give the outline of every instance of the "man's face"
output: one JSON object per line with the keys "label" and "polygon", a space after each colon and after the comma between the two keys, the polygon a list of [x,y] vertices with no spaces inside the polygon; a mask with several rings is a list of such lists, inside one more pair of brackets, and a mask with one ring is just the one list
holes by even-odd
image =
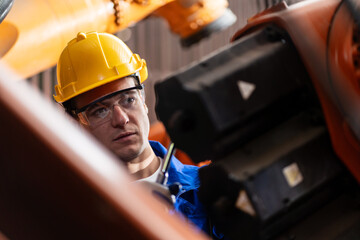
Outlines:
{"label": "man's face", "polygon": [[[111,116],[107,118],[108,120],[94,126],[88,127],[88,130],[101,142],[120,158],[123,162],[130,162],[135,158],[140,156],[148,145],[149,123],[146,106],[139,90],[130,90],[103,100],[98,104],[87,108],[86,113],[90,117],[95,114],[100,115],[105,111],[100,107],[104,106],[111,110]],[[134,78],[130,77],[125,77],[116,84],[117,91],[130,88],[135,86]],[[96,91],[99,89],[95,89],[91,91]]]}

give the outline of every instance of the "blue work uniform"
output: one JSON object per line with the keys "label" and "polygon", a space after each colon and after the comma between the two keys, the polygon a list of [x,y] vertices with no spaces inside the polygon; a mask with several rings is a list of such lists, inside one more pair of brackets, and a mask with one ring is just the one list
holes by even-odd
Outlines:
{"label": "blue work uniform", "polygon": [[[199,167],[190,165],[185,165],[180,162],[177,158],[173,156],[168,170],[168,179],[167,184],[180,183],[182,187],[180,191],[177,195],[174,205],[175,210],[183,215],[200,229],[206,233],[210,234],[209,227],[209,222],[203,206],[200,202],[197,195],[198,190],[200,183],[198,172]],[[155,154],[163,159],[168,150],[158,142],[154,141],[149,141],[152,148]],[[211,234],[217,238],[222,238],[222,234],[217,234],[213,228]]]}

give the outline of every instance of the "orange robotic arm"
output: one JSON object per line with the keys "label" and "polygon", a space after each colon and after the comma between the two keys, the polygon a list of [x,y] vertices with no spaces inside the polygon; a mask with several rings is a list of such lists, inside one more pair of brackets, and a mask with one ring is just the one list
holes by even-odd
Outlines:
{"label": "orange robotic arm", "polygon": [[10,12],[0,26],[0,62],[8,65],[15,70],[23,77],[28,77],[48,68],[55,64],[61,51],[69,40],[79,31],[94,31],[114,33],[140,21],[155,12],[157,16],[164,17],[170,24],[171,30],[181,36],[183,45],[190,45],[212,32],[233,24],[236,18],[227,8],[228,4],[226,0],[154,0],[150,1],[142,0],[93,0],[89,1],[81,0],[74,1],[68,0],[63,1],[45,0],[32,0],[30,1],[15,1]]}

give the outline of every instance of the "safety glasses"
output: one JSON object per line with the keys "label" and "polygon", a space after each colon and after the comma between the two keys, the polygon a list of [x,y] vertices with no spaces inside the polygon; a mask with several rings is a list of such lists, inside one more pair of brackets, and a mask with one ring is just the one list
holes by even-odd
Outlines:
{"label": "safety glasses", "polygon": [[139,101],[141,101],[140,96],[140,91],[138,90],[143,90],[143,85],[138,85],[133,87],[121,90],[106,96],[95,101],[90,104],[83,107],[81,109],[75,110],[75,113],[78,117],[81,123],[92,128],[95,128],[111,120],[113,115],[115,105],[119,107],[124,111],[129,111],[133,110],[137,106]]}

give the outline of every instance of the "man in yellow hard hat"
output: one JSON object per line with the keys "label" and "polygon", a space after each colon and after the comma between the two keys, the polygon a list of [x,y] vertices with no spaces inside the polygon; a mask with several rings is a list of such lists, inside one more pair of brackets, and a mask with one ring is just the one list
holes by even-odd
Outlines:
{"label": "man in yellow hard hat", "polygon": [[[54,98],[72,116],[94,136],[117,156],[126,166],[135,179],[155,182],[166,150],[160,143],[147,140],[150,126],[142,83],[146,80],[148,76],[146,62],[128,48],[125,43],[113,35],[105,33],[89,32],[91,33],[79,33],[76,38],[70,41],[61,54],[57,67],[57,77],[58,83],[55,87],[56,94]],[[198,167],[182,164],[173,156],[168,171],[168,184],[180,183],[182,188],[176,195],[174,206],[175,210],[182,213],[202,230],[209,233],[209,225],[207,217],[196,193],[200,183],[198,175]]]}
{"label": "man in yellow hard hat", "polygon": [[58,83],[55,87],[56,95],[55,100],[63,105],[68,113],[77,119],[84,126],[101,142],[120,158],[127,166],[131,174],[138,179],[151,176],[160,165],[158,158],[154,153],[148,141],[149,123],[147,115],[147,108],[145,104],[142,83],[147,77],[147,69],[145,61],[131,51],[121,40],[110,34],[86,33],[79,33],[76,38],[69,42],[61,54],[57,69]]}

